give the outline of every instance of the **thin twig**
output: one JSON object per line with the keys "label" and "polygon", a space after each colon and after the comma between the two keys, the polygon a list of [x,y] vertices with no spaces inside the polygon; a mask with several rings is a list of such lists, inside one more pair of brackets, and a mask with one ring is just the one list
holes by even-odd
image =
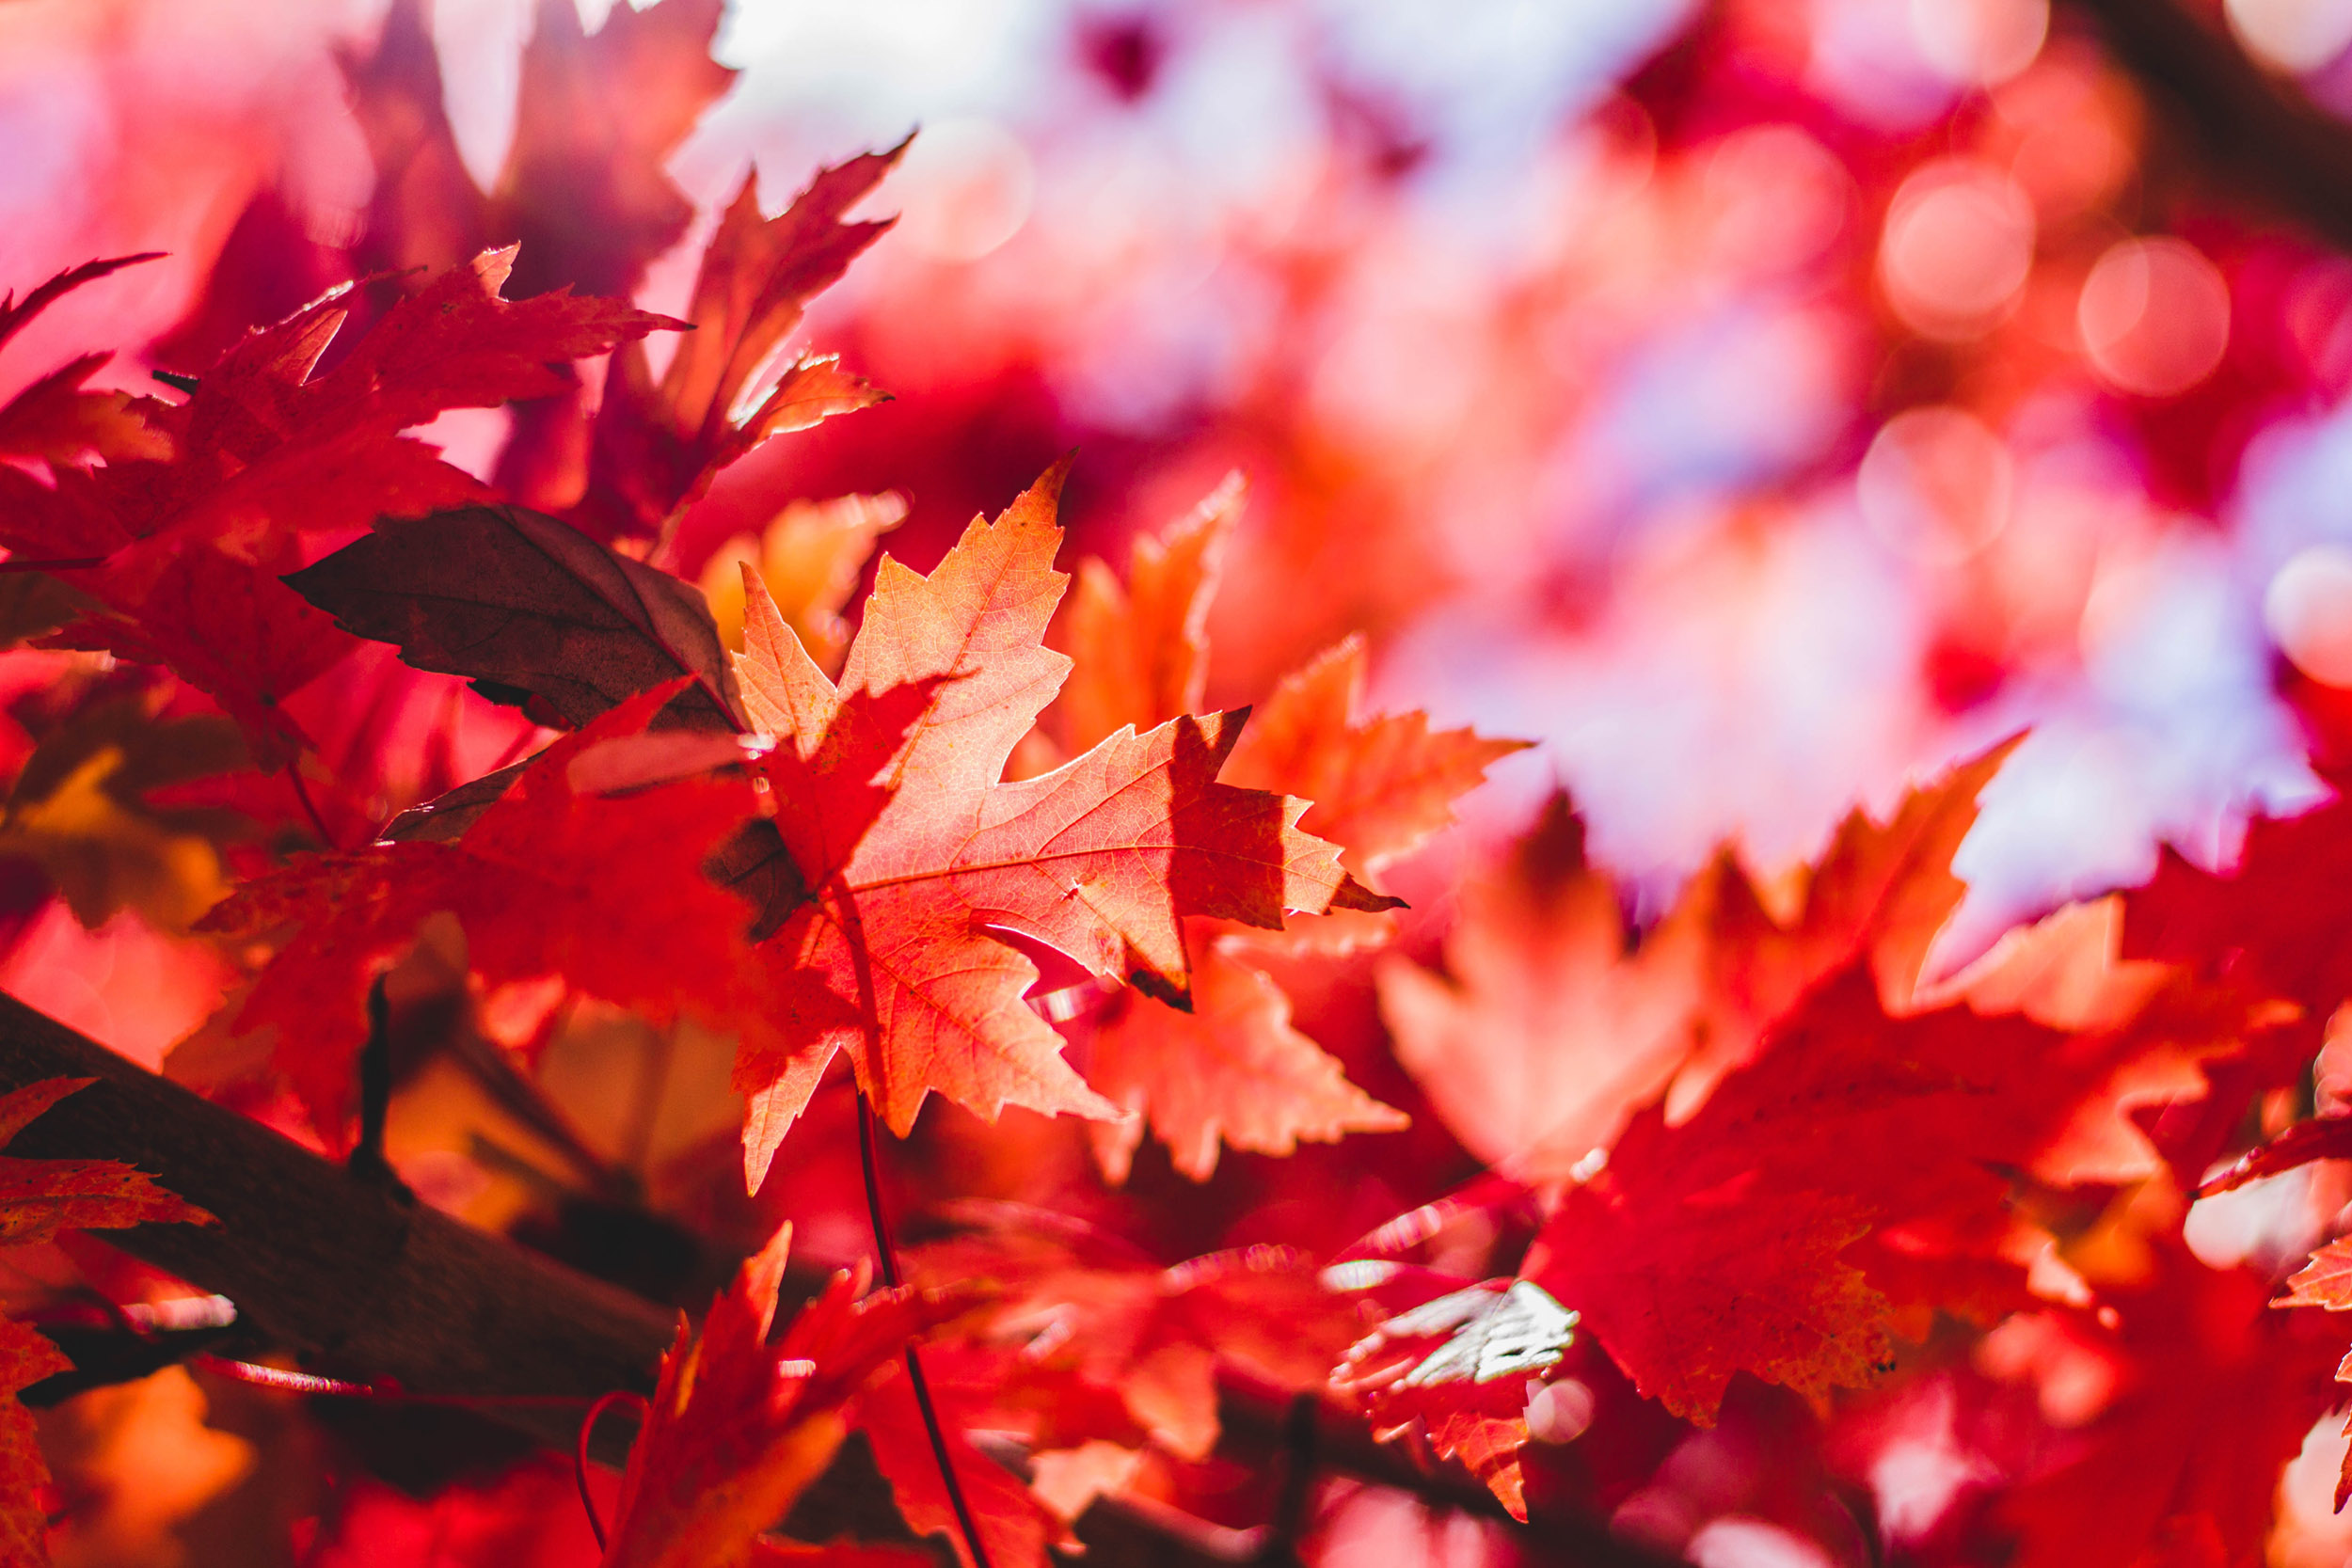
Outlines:
{"label": "thin twig", "polygon": [[[909,1343],[903,1354],[911,1386],[951,1504],[975,1568],[992,1568],[975,1516],[961,1488],[916,1348]],[[865,1184],[880,1267],[886,1286],[895,1289],[903,1283],[881,1191],[876,1131],[872,1109],[861,1088],[857,1098],[860,1148]]]}
{"label": "thin twig", "polygon": [[[579,1438],[572,1412],[615,1387],[651,1392],[659,1361],[675,1338],[676,1314],[419,1204],[405,1205],[265,1126],[204,1100],[0,993],[0,1093],[60,1075],[98,1080],[16,1135],[11,1156],[125,1160],[218,1217],[219,1226],[151,1225],[105,1234],[109,1243],[236,1304],[242,1323],[321,1372],[419,1396],[459,1397],[564,1452]],[[1566,1513],[1530,1529],[1508,1520],[1486,1490],[1463,1478],[1421,1473],[1361,1428],[1319,1409],[1315,1453],[1325,1471],[1360,1477],[1494,1518],[1528,1549],[1596,1565],[1666,1568],[1676,1560],[1614,1539],[1600,1523]],[[1231,1557],[1206,1551],[1149,1515],[1104,1499],[1077,1523],[1080,1536],[1095,1543],[1093,1568],[1230,1568]],[[803,1497],[813,1538],[830,1538],[853,1520],[872,1519],[871,1536],[898,1515],[879,1475],[844,1458]],[[1279,1445],[1287,1403],[1229,1384],[1219,1404],[1229,1438]]]}

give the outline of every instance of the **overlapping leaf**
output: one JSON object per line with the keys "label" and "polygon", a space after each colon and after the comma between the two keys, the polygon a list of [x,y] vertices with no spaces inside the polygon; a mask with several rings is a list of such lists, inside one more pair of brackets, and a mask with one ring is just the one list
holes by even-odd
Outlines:
{"label": "overlapping leaf", "polygon": [[372,534],[285,579],[351,633],[398,645],[404,660],[417,668],[467,676],[486,694],[568,726],[583,724],[635,694],[683,676],[695,683],[668,711],[669,722],[719,730],[739,729],[735,680],[707,608],[691,585],[596,544],[560,520],[518,507],[478,505],[411,519],[383,518]]}
{"label": "overlapping leaf", "polygon": [[[765,1538],[803,1491],[823,1472],[850,1428],[845,1411],[864,1384],[916,1334],[963,1308],[961,1296],[905,1289],[864,1294],[849,1274],[838,1274],[772,1345],[769,1340],[790,1236],[788,1226],[742,1266],[695,1337],[682,1331],[663,1361],[651,1410],[631,1452],[604,1563],[610,1568],[726,1568],[803,1555]],[[813,1561],[832,1560],[831,1554],[808,1553]]]}
{"label": "overlapping leaf", "polygon": [[[1090,1437],[1132,1444],[1147,1437],[1163,1451],[1187,1461],[1207,1457],[1218,1436],[1216,1376],[1221,1366],[1235,1369],[1279,1389],[1317,1388],[1362,1328],[1359,1302],[1327,1289],[1311,1261],[1289,1248],[1232,1249],[1165,1267],[1054,1215],[989,1212],[966,1234],[914,1250],[910,1265],[918,1280],[983,1279],[1001,1293],[968,1331],[972,1339],[1011,1357],[1011,1381],[1068,1379],[1075,1386],[1057,1393],[1064,1424],[1048,1446],[1065,1447]],[[1080,1417],[1090,1402],[1109,1408]]]}
{"label": "overlapping leaf", "polygon": [[[1093,1143],[1106,1175],[1123,1180],[1146,1127],[1168,1144],[1178,1170],[1200,1180],[1213,1173],[1222,1146],[1279,1156],[1302,1140],[1331,1141],[1348,1132],[1398,1130],[1406,1118],[1348,1082],[1343,1067],[1292,1024],[1290,1000],[1250,953],[1266,939],[1200,921],[1189,935],[1201,963],[1188,1010],[1133,990],[1118,998],[1094,1020],[1088,1077],[1105,1096],[1137,1113],[1137,1119],[1093,1129]],[[1313,800],[1302,825],[1340,845],[1353,869],[1369,876],[1450,822],[1453,800],[1483,780],[1486,767],[1521,743],[1487,740],[1466,730],[1431,733],[1422,714],[1362,719],[1363,645],[1350,639],[1283,681],[1258,710],[1218,775],[1224,783]],[[1089,559],[1058,631],[1073,657],[1073,678],[1046,718],[1045,729],[1063,749],[1090,744],[1121,723],[1152,724],[1198,702],[1208,673],[1205,620],[1226,544],[1239,517],[1242,489],[1235,475],[1164,532],[1136,540],[1124,586],[1102,561]],[[1387,940],[1386,923],[1342,915],[1306,924],[1279,946],[1311,943],[1340,950]]]}
{"label": "overlapping leaf", "polygon": [[872,190],[903,151],[902,146],[825,169],[773,220],[759,214],[755,169],[746,179],[705,252],[688,314],[694,328],[657,382],[642,351],[618,355],[595,433],[582,522],[606,536],[657,532],[676,509],[701,496],[717,471],[771,437],[879,402],[882,396],[827,356],[804,356],[774,369],[775,356],[814,296],[838,279],[850,261],[890,227],[887,222],[843,223],[842,216]]}
{"label": "overlapping leaf", "polygon": [[299,534],[360,529],[384,515],[416,515],[479,496],[481,485],[404,432],[454,407],[487,406],[558,391],[571,383],[556,367],[672,323],[617,302],[551,293],[512,303],[500,296],[515,257],[511,246],[449,270],[391,308],[330,370],[314,371],[345,318],[344,303],[333,296],[246,338],[209,370],[184,404],[142,398],[135,407],[158,451],[118,455],[99,468],[57,467],[49,485],[14,467],[0,467],[0,544],[34,559],[83,563],[60,575],[101,606],[56,634],[56,646],[108,649],[127,657],[164,664],[212,695],[245,726],[263,765],[281,764],[308,739],[282,713],[282,703],[354,645],[276,578],[300,563]]}
{"label": "overlapping leaf", "polygon": [[1516,1518],[1528,1517],[1518,1454],[1529,1439],[1525,1411],[1533,1392],[1556,1370],[1575,1339],[1577,1314],[1564,1308],[1539,1286],[1524,1279],[1488,1281],[1447,1293],[1387,1319],[1352,1347],[1332,1379],[1337,1386],[1361,1400],[1384,1440],[1418,1427],[1439,1458],[1455,1459],[1490,1488]]}
{"label": "overlapping leaf", "polygon": [[[87,391],[84,385],[110,357],[103,353],[84,355],[27,385],[0,408],[0,458],[37,459],[52,465],[80,465],[90,461],[168,455],[168,442],[147,425],[128,393]],[[0,349],[56,299],[127,266],[156,259],[154,252],[87,262],[56,275],[19,299],[0,294]]]}
{"label": "overlapping leaf", "polygon": [[1295,827],[1308,803],[1216,782],[1240,731],[1240,715],[1178,719],[1141,735],[1124,728],[1052,774],[1000,784],[1007,759],[1060,685],[1069,662],[1040,641],[1066,580],[1054,569],[1057,467],[991,524],[977,519],[928,579],[884,559],[838,687],[810,661],[755,583],[740,676],[750,715],[780,742],[758,765],[777,803],[777,826],[811,895],[769,943],[786,1030],[802,1044],[788,1054],[741,1058],[738,1081],[754,1098],[746,1161],[755,1181],[833,1055],[848,1051],[864,1092],[901,1133],[934,1089],[992,1119],[1005,1103],[1108,1118],[1120,1114],[1060,1059],[1061,1039],[1021,999],[1038,972],[993,929],[1048,945],[1100,974],[1182,997],[1192,981],[1182,922],[1199,914],[1279,929],[1286,912],[1386,906],[1343,872],[1336,849]]}
{"label": "overlapping leaf", "polygon": [[1926,1237],[1972,1234],[2003,1218],[2006,1171],[2029,1167],[2136,1045],[2127,1036],[2072,1037],[2020,1017],[1984,1017],[1962,1006],[1894,1020],[1882,1009],[1874,978],[1857,966],[1818,990],[1774,1031],[1755,1061],[1728,1076],[1693,1117],[1675,1127],[1656,1103],[1636,1117],[1610,1150],[1605,1170],[1566,1193],[1521,1271],[1576,1309],[1641,1389],[1681,1416],[1710,1421],[1732,1375],[1744,1371],[1815,1396],[1867,1383],[1890,1352],[1889,1304],[1853,1243],[1898,1224]]}
{"label": "overlapping leaf", "polygon": [[1636,1108],[1664,1089],[1692,1052],[1707,957],[1704,929],[1688,904],[1634,942],[1626,929],[1613,885],[1586,863],[1582,827],[1564,795],[1554,795],[1504,863],[1467,885],[1444,952],[1450,975],[1442,978],[1401,958],[1385,961],[1378,974],[1381,1002],[1400,1062],[1412,1072],[1456,1137],[1482,1159],[1535,1181],[1564,1178],[1597,1148],[1606,1148]]}
{"label": "overlapping leaf", "polygon": [[703,876],[702,863],[759,808],[747,779],[706,771],[733,743],[690,733],[646,734],[651,719],[685,684],[683,680],[636,697],[548,749],[453,841],[383,843],[357,852],[308,856],[244,889],[206,919],[207,928],[283,942],[236,1015],[239,1032],[275,1028],[278,1061],[327,1138],[339,1136],[351,1095],[353,1057],[365,1037],[365,994],[373,979],[413,943],[420,921],[439,911],[453,913],[466,934],[471,972],[487,993],[558,977],[574,990],[632,1008],[658,1022],[690,1015],[721,1033],[755,1036],[766,1025],[740,904]]}

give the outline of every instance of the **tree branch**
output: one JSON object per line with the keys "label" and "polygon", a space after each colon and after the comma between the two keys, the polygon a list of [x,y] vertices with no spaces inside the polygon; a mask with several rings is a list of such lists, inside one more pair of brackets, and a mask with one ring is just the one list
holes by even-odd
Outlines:
{"label": "tree branch", "polygon": [[[235,1303],[241,1319],[316,1370],[357,1382],[390,1382],[415,1395],[577,1397],[581,1412],[517,1405],[485,1412],[567,1450],[589,1401],[618,1388],[651,1392],[657,1366],[675,1329],[675,1314],[405,1197],[405,1190],[358,1178],[269,1129],[141,1069],[8,996],[0,993],[0,1093],[60,1075],[99,1080],[43,1115],[9,1145],[12,1156],[126,1160],[218,1217],[218,1227],[158,1224],[103,1233],[111,1244]],[[1255,1532],[1201,1531],[1153,1509],[1102,1501],[1076,1527],[1097,1568],[1221,1568]],[[804,1538],[907,1539],[885,1483],[855,1439],[796,1508],[789,1525]],[[1316,1463],[1494,1517],[1501,1513],[1484,1488],[1421,1474],[1355,1425],[1318,1416]],[[1513,1528],[1534,1560],[1573,1561],[1606,1568],[1658,1568],[1674,1561],[1616,1540],[1594,1520],[1563,1520]],[[1222,1412],[1237,1441],[1279,1440],[1287,1406],[1279,1397],[1240,1386],[1226,1388]],[[601,1422],[599,1456],[620,1457],[628,1425]]]}
{"label": "tree branch", "polygon": [[2339,247],[2352,248],[2352,126],[2315,105],[2293,85],[2265,71],[2221,30],[2193,14],[2177,0],[2067,0],[2074,9],[2091,20],[2116,61],[2180,111],[2166,120],[2186,131],[2203,155],[2230,177],[2231,184],[2258,193]]}

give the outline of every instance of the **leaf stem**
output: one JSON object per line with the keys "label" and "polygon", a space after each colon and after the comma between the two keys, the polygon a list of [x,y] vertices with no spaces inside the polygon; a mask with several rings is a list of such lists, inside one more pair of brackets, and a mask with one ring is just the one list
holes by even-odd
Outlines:
{"label": "leaf stem", "polygon": [[650,1418],[652,1404],[644,1395],[630,1390],[615,1390],[599,1397],[589,1408],[582,1418],[575,1447],[575,1477],[584,1512],[600,1553],[609,1549],[607,1532],[589,1487],[590,1442],[598,1420],[606,1410],[617,1404],[633,1404],[639,1413],[641,1426]]}
{"label": "leaf stem", "polygon": [[324,848],[331,852],[340,848],[334,834],[328,830],[310,792],[302,779],[298,760],[287,767],[287,773],[292,789],[300,806],[319,838]]}
{"label": "leaf stem", "polygon": [[[904,1363],[914,1396],[974,1568],[992,1568],[975,1516],[961,1488],[916,1348],[911,1342],[904,1351]],[[867,1202],[879,1262],[885,1285],[894,1289],[903,1283],[881,1190],[875,1116],[862,1089],[857,1096],[860,1150]]]}

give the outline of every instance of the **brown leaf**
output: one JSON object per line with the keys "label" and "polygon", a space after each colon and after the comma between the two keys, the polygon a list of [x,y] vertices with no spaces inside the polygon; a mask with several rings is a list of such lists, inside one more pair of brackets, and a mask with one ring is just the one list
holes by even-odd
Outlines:
{"label": "brown leaf", "polygon": [[416,519],[382,519],[371,535],[285,578],[308,599],[334,614],[345,630],[399,645],[404,661],[421,669],[469,676],[487,696],[519,705],[535,696],[555,718],[577,727],[641,691],[685,674],[697,682],[670,708],[667,722],[716,729],[741,728],[735,678],[708,610],[693,587],[601,546],[558,519],[516,507],[468,506]]}

